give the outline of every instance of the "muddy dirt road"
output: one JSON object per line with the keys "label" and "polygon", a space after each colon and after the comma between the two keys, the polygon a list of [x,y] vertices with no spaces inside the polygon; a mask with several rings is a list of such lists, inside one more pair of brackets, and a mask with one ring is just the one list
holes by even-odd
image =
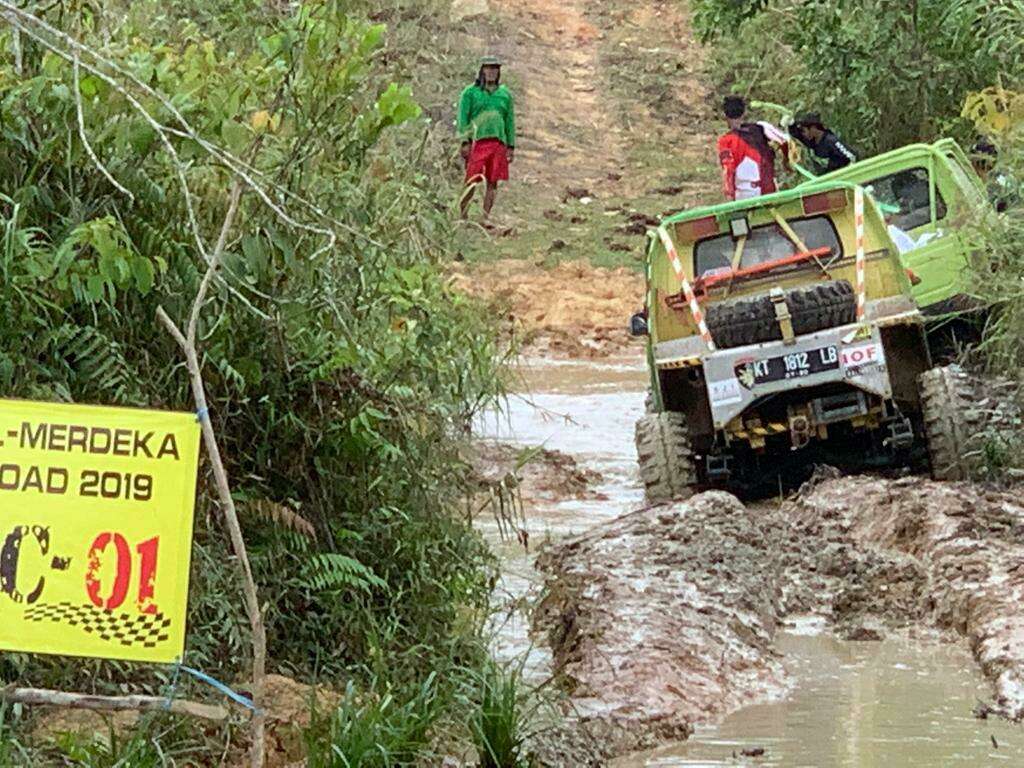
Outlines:
{"label": "muddy dirt road", "polygon": [[589,747],[547,753],[543,764],[564,766],[803,765],[823,766],[1024,764],[1024,734],[1001,717],[1020,718],[1024,703],[1024,513],[1015,496],[923,480],[825,477],[786,502],[745,505],[726,493],[710,493],[681,504],[645,509],[634,469],[633,422],[642,413],[646,382],[641,347],[624,334],[628,315],[643,303],[638,266],[644,230],[662,214],[718,198],[712,101],[682,2],[567,1],[475,2],[486,22],[467,21],[481,48],[504,56],[523,126],[511,183],[503,189],[492,229],[468,226],[459,244],[464,259],[450,267],[454,286],[492,301],[528,354],[520,397],[478,425],[481,471],[501,478],[533,446],[545,448],[519,472],[527,522],[505,540],[487,514],[478,521],[502,558],[502,580],[495,595],[494,652],[501,660],[526,658],[527,679],[539,683],[554,675],[565,696],[564,707]]}
{"label": "muddy dirt road", "polygon": [[702,67],[705,56],[692,34],[685,4],[673,1],[579,0],[505,2],[473,2],[478,13],[460,22],[479,50],[496,52],[506,61],[503,77],[516,94],[518,137],[511,181],[501,186],[490,230],[479,227],[476,211],[455,242],[463,260],[451,266],[456,286],[470,293],[492,299],[513,318],[531,356],[599,357],[629,348],[624,329],[629,316],[642,305],[641,261],[645,250],[645,232],[663,215],[720,196],[714,138],[719,127]]}
{"label": "muddy dirt road", "polygon": [[[555,672],[577,718],[605,750],[597,763],[627,768],[686,765],[878,765],[896,750],[899,765],[978,765],[990,760],[1024,761],[1024,734],[998,716],[1019,717],[1024,700],[1020,597],[1024,586],[1024,511],[1016,496],[919,479],[825,478],[789,501],[744,505],[726,493],[706,493],[689,502],[644,510],[633,466],[632,421],[641,414],[645,383],[642,361],[634,357],[590,362],[537,362],[526,370],[529,398],[513,400],[507,413],[478,425],[480,434],[522,447],[542,444],[559,457],[529,471],[523,486],[531,551],[514,542],[500,545],[505,569],[497,601],[495,653],[506,660],[528,653],[530,678],[538,682]],[[585,764],[563,754],[563,765]],[[480,520],[496,542],[493,524]]]}

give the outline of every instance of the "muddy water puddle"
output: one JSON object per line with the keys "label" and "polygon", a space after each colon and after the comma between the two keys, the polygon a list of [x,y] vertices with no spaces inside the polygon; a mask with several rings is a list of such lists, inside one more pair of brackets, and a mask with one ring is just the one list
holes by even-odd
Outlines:
{"label": "muddy water puddle", "polygon": [[[813,623],[803,622],[779,636],[778,644],[793,686],[782,700],[741,709],[717,725],[699,726],[690,741],[615,761],[614,768],[666,768],[670,766],[945,766],[1024,765],[1024,730],[996,719],[977,721],[971,711],[976,702],[992,696],[966,648],[925,640],[892,637],[880,642],[842,642]],[[493,653],[500,661],[526,659],[525,674],[536,683],[551,675],[550,652],[530,639],[526,605],[541,593],[542,579],[533,567],[535,547],[546,539],[563,539],[641,505],[643,496],[635,468],[633,425],[642,412],[648,382],[642,359],[633,358],[595,362],[527,362],[521,370],[525,394],[511,398],[503,412],[486,416],[475,426],[478,436],[524,447],[542,446],[571,455],[581,467],[601,474],[590,498],[540,500],[526,510],[532,551],[500,540],[495,522],[483,516],[478,523],[502,560],[502,577],[495,596]],[[760,756],[743,756],[744,751],[764,749]]]}
{"label": "muddy water puddle", "polygon": [[594,363],[526,361],[519,371],[527,391],[510,397],[503,412],[488,414],[477,423],[476,434],[481,437],[528,447],[539,446],[571,455],[581,468],[597,472],[602,478],[591,490],[596,499],[579,500],[560,500],[531,509],[527,515],[532,536],[562,536],[583,531],[597,521],[617,516],[641,503],[644,496],[636,473],[633,435],[635,422],[642,415],[648,380],[642,359],[632,357]]}
{"label": "muddy water puddle", "polygon": [[525,675],[538,683],[550,674],[550,654],[545,647],[535,646],[529,637],[529,622],[524,603],[538,596],[543,581],[532,566],[536,547],[546,539],[560,539],[583,531],[596,522],[617,517],[642,502],[643,494],[636,472],[633,426],[643,411],[648,379],[642,358],[632,357],[589,362],[525,360],[518,371],[523,392],[510,398],[502,412],[488,414],[476,423],[477,436],[528,448],[539,446],[571,455],[582,469],[595,471],[601,476],[586,500],[562,499],[532,504],[527,511],[527,528],[532,544],[529,553],[519,544],[500,540],[496,523],[486,516],[477,521],[502,561],[501,581],[496,588],[492,651],[503,662],[526,656]]}
{"label": "muddy water puddle", "polygon": [[[904,767],[1024,765],[1024,729],[998,719],[979,721],[970,712],[976,700],[990,697],[990,687],[979,677],[967,649],[933,641],[890,638],[880,642],[851,642],[838,640],[825,633],[785,632],[777,642],[793,681],[793,690],[781,701],[744,708],[725,719],[719,726],[700,726],[688,742],[616,761],[613,768],[664,768],[738,765],[839,767],[896,766]],[[764,755],[750,756],[762,748]]]}

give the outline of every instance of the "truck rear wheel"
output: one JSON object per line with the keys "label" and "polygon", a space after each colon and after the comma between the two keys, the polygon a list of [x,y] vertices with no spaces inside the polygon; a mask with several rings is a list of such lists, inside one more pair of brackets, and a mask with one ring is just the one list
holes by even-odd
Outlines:
{"label": "truck rear wheel", "polygon": [[[781,339],[781,332],[771,297],[767,293],[713,304],[706,309],[706,321],[715,343],[722,349]],[[854,322],[856,315],[856,298],[851,284],[844,280],[834,280],[795,288],[786,292],[785,298],[791,317],[794,334],[801,335]]]}
{"label": "truck rear wheel", "polygon": [[677,412],[663,412],[646,415],[637,421],[635,434],[640,473],[645,489],[648,504],[655,504],[691,496],[697,479],[688,429],[684,415]]}
{"label": "truck rear wheel", "polygon": [[977,473],[980,463],[976,450],[972,451],[972,442],[985,428],[983,415],[975,404],[981,401],[969,375],[955,364],[926,371],[919,378],[922,412],[933,477],[938,480],[957,481],[970,479]]}

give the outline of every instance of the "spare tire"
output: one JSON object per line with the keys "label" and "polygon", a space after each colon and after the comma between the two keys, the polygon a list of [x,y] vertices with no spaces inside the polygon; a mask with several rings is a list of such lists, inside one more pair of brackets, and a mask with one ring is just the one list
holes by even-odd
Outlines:
{"label": "spare tire", "polygon": [[794,334],[801,335],[853,323],[856,319],[856,296],[850,282],[843,280],[838,280],[796,288],[786,293],[786,300],[792,319]]}
{"label": "spare tire", "polygon": [[[707,324],[716,345],[721,348],[729,348],[782,339],[773,303],[768,293],[753,296],[736,298],[707,306],[705,314]],[[845,280],[835,280],[795,288],[785,292],[785,298],[791,318],[794,335],[802,335],[855,322],[856,317],[856,298],[851,284]]]}

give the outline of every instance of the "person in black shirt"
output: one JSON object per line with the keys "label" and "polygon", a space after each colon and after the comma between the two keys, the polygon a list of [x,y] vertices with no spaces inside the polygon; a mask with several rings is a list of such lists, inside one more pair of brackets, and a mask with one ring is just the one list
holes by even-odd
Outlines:
{"label": "person in black shirt", "polygon": [[812,152],[824,165],[824,172],[830,172],[844,167],[856,161],[856,156],[839,138],[835,133],[825,127],[818,113],[806,113],[797,117],[790,129],[791,134]]}

